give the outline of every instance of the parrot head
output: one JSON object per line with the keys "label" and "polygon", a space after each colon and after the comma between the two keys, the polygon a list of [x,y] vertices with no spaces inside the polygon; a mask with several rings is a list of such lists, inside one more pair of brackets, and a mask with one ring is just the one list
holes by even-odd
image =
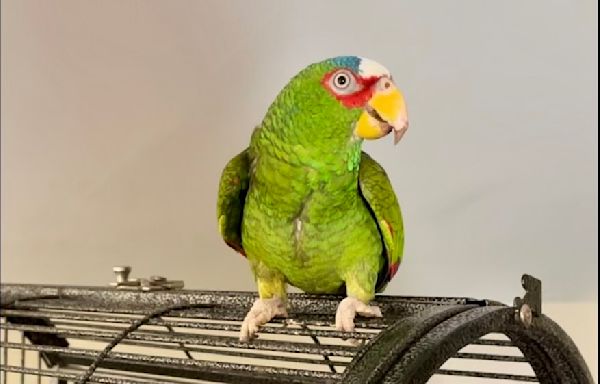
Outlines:
{"label": "parrot head", "polygon": [[[394,131],[394,144],[398,143],[408,128],[408,117],[403,95],[394,83],[390,72],[377,62],[357,56],[339,56],[310,65],[301,71],[284,87],[267,113],[266,121],[283,115],[289,121],[301,121],[301,126],[293,128],[304,130],[304,135],[294,134],[295,137],[304,136],[304,142],[308,138],[315,140],[341,138],[345,140],[355,138],[371,140],[381,138]],[[290,126],[284,128],[289,131]]]}

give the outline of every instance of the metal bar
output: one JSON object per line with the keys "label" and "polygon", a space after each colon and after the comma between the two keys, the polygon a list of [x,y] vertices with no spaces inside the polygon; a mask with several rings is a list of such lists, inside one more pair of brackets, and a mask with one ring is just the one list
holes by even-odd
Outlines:
{"label": "metal bar", "polygon": [[[57,299],[55,300],[42,300],[36,301],[18,302],[13,305],[14,308],[27,309],[40,309],[66,311],[115,313],[121,314],[138,315],[144,315],[156,309],[161,308],[157,305],[145,306],[140,305],[127,307],[111,306],[107,303],[103,305],[92,306],[88,303],[78,301]],[[242,321],[246,314],[239,308],[216,307],[209,309],[194,309],[174,311],[167,316],[173,317],[177,317],[205,319],[213,319],[233,321]],[[307,316],[304,313],[300,316]],[[317,317],[320,315],[313,315]]]}
{"label": "metal bar", "polygon": [[[44,309],[48,310],[102,312],[135,315],[146,315],[149,311],[156,308],[156,306],[148,307],[92,307],[75,304],[71,301],[67,302],[61,302],[55,301],[45,301],[16,303],[13,307],[24,309]],[[177,317],[210,320],[233,321],[240,322],[244,319],[246,312],[239,309],[227,308],[219,308],[217,309],[195,309],[174,311],[168,314],[167,317]],[[290,318],[300,321],[309,325],[330,327],[334,323],[334,319],[333,315],[297,312],[289,311]],[[356,327],[377,330],[385,328],[397,320],[398,316],[390,313],[386,313],[384,318],[357,319],[355,322]],[[286,319],[273,319],[270,323],[283,323]]]}
{"label": "metal bar", "polygon": [[[253,377],[253,382],[258,382],[254,377],[266,379],[270,378],[271,382],[307,383],[311,379],[318,378],[320,382],[333,383],[339,379],[339,375],[327,372],[262,366],[255,366],[242,364],[192,360],[179,358],[150,356],[129,353],[115,352],[110,352],[108,357],[100,367],[129,371],[134,371],[152,374],[203,379],[210,378],[222,380],[235,377]],[[46,349],[59,354],[67,364],[88,365],[93,361],[100,351],[60,347],[46,347]],[[27,349],[36,350],[38,346],[32,345],[25,345]]]}
{"label": "metal bar", "polygon": [[[245,350],[239,351],[227,349],[218,349],[202,348],[190,346],[185,347],[191,352],[228,356],[255,359],[271,360],[309,364],[324,364],[328,365],[332,363],[337,366],[347,366],[350,361],[325,361],[317,358],[323,355],[315,355],[316,358],[280,355],[282,354],[275,355],[255,353],[250,350]],[[180,350],[180,347],[170,344],[166,344],[147,342],[140,342],[124,339],[121,344],[141,347],[162,349],[171,350]],[[35,350],[43,352],[49,352],[44,345],[35,345]],[[8,348],[19,348],[17,344],[7,343],[0,343],[0,346],[8,345]],[[81,338],[84,340],[95,340],[92,338]]]}
{"label": "metal bar", "polygon": [[[312,330],[306,327],[300,328],[274,327],[266,325],[260,328],[259,333],[296,336],[338,338],[342,339],[352,338],[360,340],[370,340],[378,334],[374,332],[346,332],[330,330]],[[200,323],[169,321],[158,322],[154,321],[150,321],[148,325],[163,326],[168,329],[173,329],[173,327],[186,328],[198,330],[214,331],[233,332],[238,333],[241,327],[237,324],[211,323]],[[127,322],[120,322],[123,326],[118,326],[103,324],[88,324],[84,322],[71,322],[67,321],[53,320],[53,325],[58,326],[74,326],[108,330],[121,330],[125,329],[124,325],[133,323],[133,321]]]}
{"label": "metal bar", "polygon": [[[187,346],[183,343],[178,343],[178,345],[180,348],[180,350],[182,350],[188,359],[194,359],[190,352],[190,349],[186,347]],[[165,327],[168,331],[169,333],[174,334],[175,332],[171,326],[170,325],[166,325]]]}
{"label": "metal bar", "polygon": [[[269,361],[280,361],[294,363],[324,365],[328,365],[332,364],[336,366],[343,367],[348,365],[350,361],[341,361],[323,360],[319,359],[317,354],[314,358],[291,356],[264,354],[242,351],[216,349],[200,348],[188,346],[189,352],[193,352],[225,356],[239,357],[246,359],[257,359]],[[156,348],[172,350],[180,350],[177,346],[165,344],[145,343],[132,343],[125,340],[121,344],[128,345],[133,345],[141,347]],[[44,345],[30,345],[27,349],[43,352],[48,352],[53,350]],[[0,346],[7,346],[7,348],[19,348],[18,344],[8,344],[0,343]]]}
{"label": "metal bar", "polygon": [[7,365],[5,366],[0,366],[0,370],[4,372],[23,373],[33,375],[37,375],[47,377],[52,377],[65,379],[72,380],[76,380],[78,375],[52,370],[40,370],[21,367],[15,366]]}
{"label": "metal bar", "polygon": [[[237,305],[244,304],[250,306],[257,297],[256,292],[240,291],[205,291],[199,290],[142,292],[122,291],[100,286],[95,287],[81,286],[49,285],[35,284],[0,284],[0,291],[7,296],[5,301],[9,301],[15,297],[26,297],[46,295],[56,295],[67,298],[88,297],[93,296],[97,301],[101,300],[99,293],[109,293],[112,300],[136,304],[143,303],[156,303],[160,301],[173,300],[173,303],[179,302],[182,297],[192,299],[196,302],[203,302],[220,305],[231,304]],[[437,297],[377,295],[374,303],[381,305],[402,303],[463,305],[483,301],[465,297]],[[320,295],[301,293],[289,293],[288,298],[291,305],[303,304],[316,304],[320,306],[326,302],[338,303],[345,297],[338,295]]]}
{"label": "metal bar", "polygon": [[[141,317],[128,314],[128,316],[119,316],[80,312],[79,313],[69,312],[39,311],[17,310],[0,310],[0,316],[38,318],[98,322],[130,324]],[[382,327],[376,328],[376,331],[366,332],[342,332],[334,330],[305,330],[305,329],[266,326],[261,328],[260,332],[267,334],[291,334],[299,336],[310,336],[340,338],[346,338],[365,339],[374,337]],[[191,328],[205,330],[228,331],[239,332],[241,325],[230,323],[208,323],[159,319],[151,319],[147,325],[167,326],[185,328]],[[355,323],[357,327],[368,328],[368,324],[359,320]],[[309,324],[312,325],[331,326],[331,321],[324,324]],[[276,319],[272,323],[282,323],[282,319]],[[53,321],[56,325],[63,324],[57,321]]]}
{"label": "metal bar", "polygon": [[[210,319],[242,320],[256,295],[250,293],[224,292],[179,291],[175,292],[164,291],[158,292],[127,292],[103,288],[14,285],[2,287],[3,297],[17,298],[21,296],[54,295],[60,299],[30,300],[26,302],[13,300],[12,307],[25,308],[45,308],[98,311],[142,314],[153,308],[160,308],[176,304],[179,305],[187,303],[202,304],[212,307],[203,311],[195,310],[189,313]],[[378,329],[395,322],[398,318],[413,314],[431,306],[441,306],[459,303],[476,303],[470,298],[439,298],[399,297],[377,297],[374,303],[380,306],[385,315],[383,320],[373,319],[365,322],[367,327]],[[341,296],[325,296],[296,294],[290,296],[290,307],[288,312],[297,320],[324,323],[324,325],[330,325]],[[477,301],[476,305],[485,305],[486,301]],[[178,316],[188,316],[183,310]]]}
{"label": "metal bar", "polygon": [[[165,379],[161,378],[153,377],[157,375],[146,374],[142,373],[133,373],[122,371],[118,372],[119,377],[124,379],[129,378],[141,381],[145,384],[165,384]],[[86,372],[86,367],[81,366],[71,366],[61,370],[63,371],[76,373],[82,375]],[[101,375],[103,374],[108,375],[115,375],[117,371],[103,368],[99,368],[96,372]],[[172,378],[168,378],[169,381],[168,384],[193,384],[188,381],[182,381]],[[93,378],[95,375],[91,377]]]}
{"label": "metal bar", "polygon": [[[3,351],[3,363],[4,365],[8,365],[8,348],[4,348]],[[8,329],[3,329],[4,341],[4,342],[8,343]],[[7,383],[7,372],[3,371],[2,375],[3,379],[3,383]],[[6,323],[6,319],[3,323],[4,324]]]}
{"label": "metal bar", "polygon": [[510,340],[504,340],[482,339],[478,339],[473,341],[469,344],[476,345],[492,346],[509,347],[515,347]]}
{"label": "metal bar", "polygon": [[[97,356],[100,352],[99,350],[83,349],[78,349],[61,347],[34,345],[26,345],[22,347],[15,343],[10,343],[5,346],[8,348],[20,348],[31,351],[41,351],[59,353],[66,355],[78,355],[92,357]],[[180,361],[185,362],[179,365],[187,365],[188,359],[165,357],[167,356],[155,356],[117,352],[112,352],[108,355],[114,358],[138,360],[146,362],[155,359],[177,359],[175,361]],[[322,360],[313,360],[309,362],[303,361],[300,362],[307,364],[321,364],[326,363]],[[201,360],[192,360],[194,361],[205,362],[211,364],[229,364],[231,363],[226,363]],[[270,358],[275,356],[262,355],[261,358],[269,358],[269,360],[278,360]],[[342,362],[334,362],[336,365],[343,366],[347,364]],[[213,350],[212,353],[218,352],[219,355],[223,351],[217,351]],[[275,368],[278,369],[289,369],[287,368]],[[297,370],[303,372],[308,370]],[[245,364],[236,364],[239,365],[247,365]]]}
{"label": "metal bar", "polygon": [[[161,375],[169,377],[177,377],[214,382],[232,384],[247,383],[250,377],[252,384],[338,384],[340,376],[329,372],[307,371],[301,371],[295,374],[284,372],[286,369],[271,367],[259,367],[264,369],[257,371],[250,365],[243,366],[251,369],[232,370],[228,366],[221,369],[200,369],[195,367],[166,364],[149,363],[141,361],[125,361],[111,358],[107,358],[101,363],[100,367],[122,371],[142,372],[143,373]],[[77,365],[88,366],[93,362],[94,358],[78,355],[67,356],[60,353],[61,358],[71,365]]]}
{"label": "metal bar", "polygon": [[[223,370],[235,370],[260,373],[264,371],[272,371],[286,375],[296,375],[311,376],[313,373],[319,375],[327,372],[315,372],[306,370],[261,366],[254,366],[243,364],[193,360],[181,358],[158,356],[143,355],[130,353],[116,352],[109,352],[109,358],[116,360],[123,360],[124,363],[131,362],[139,362],[150,363],[158,365],[163,364],[167,364],[171,366],[200,368],[207,368]],[[45,348],[53,352],[60,353],[66,356],[73,356],[94,358],[98,355],[100,351],[89,350],[85,349],[58,347]],[[26,345],[26,350],[35,350],[37,346]]]}
{"label": "metal bar", "polygon": [[[334,365],[331,360],[327,354],[322,354],[324,360],[328,365],[332,373],[337,373],[337,372]],[[314,334],[310,336],[313,341],[316,345],[321,345],[320,341],[317,336],[316,337]],[[309,329],[307,325],[303,324],[300,324],[302,328],[307,330]]]}
{"label": "metal bar", "polygon": [[[66,380],[75,382],[79,378],[78,374],[69,372],[52,370],[40,370],[15,366],[2,366],[0,369],[4,372],[10,372],[28,375],[35,375],[39,377],[47,377],[58,378],[60,383],[66,383]],[[165,381],[158,381],[144,378],[145,381],[135,381],[130,378],[124,379],[106,376],[94,375],[89,381],[90,383],[107,384],[165,384]],[[174,382],[169,379],[172,384],[190,384],[183,382]]]}
{"label": "metal bar", "polygon": [[531,382],[538,382],[537,378],[533,376],[521,375],[506,374],[498,373],[480,372],[470,371],[454,370],[440,369],[435,373],[441,375],[459,376],[470,377],[478,377],[492,379],[512,380],[516,381]]}
{"label": "metal bar", "polygon": [[[42,370],[41,361],[42,361],[41,356],[41,352],[38,352],[37,355],[37,368],[40,372]],[[40,384],[41,384],[41,380],[42,376],[40,375],[38,375],[37,378],[37,383]]]}
{"label": "metal bar", "polygon": [[[124,383],[129,384],[165,384],[164,378],[163,379],[124,372],[118,372],[119,379],[125,380]],[[56,373],[65,377],[69,377],[73,376],[79,378],[85,371],[85,369],[77,367],[70,367],[57,370],[47,370],[41,369],[37,370],[40,374],[34,373],[40,378],[47,376],[59,377],[56,375],[52,375],[52,373]],[[105,381],[107,377],[114,378],[115,373],[108,370],[102,369],[98,370],[100,382]],[[169,378],[169,384],[192,384],[188,381],[181,381],[173,378]],[[94,382],[98,383],[98,375],[94,375],[89,382]],[[32,369],[27,369],[26,374],[34,374]],[[11,370],[18,367],[14,366],[10,366]],[[111,376],[102,376],[102,374],[113,375]],[[66,381],[60,381],[59,383],[66,383]],[[133,379],[139,381],[126,380],[128,379]]]}
{"label": "metal bar", "polygon": [[[288,352],[293,352],[313,354],[321,354],[325,353],[331,356],[351,357],[357,352],[357,347],[351,346],[331,345],[316,347],[312,344],[286,341],[264,340],[254,340],[250,343],[240,342],[236,337],[214,336],[178,333],[169,335],[168,334],[150,331],[136,331],[131,333],[126,337],[130,340],[193,344],[206,346],[223,347],[246,349],[255,349]],[[64,337],[96,337],[102,340],[111,340],[118,336],[119,332],[85,330],[58,329],[53,327],[26,325],[22,325],[2,324],[0,327],[13,330],[55,334]]]}
{"label": "metal bar", "polygon": [[[20,365],[21,367],[25,367],[25,350],[23,347],[20,352]],[[20,340],[22,346],[25,346],[25,337],[24,333],[21,333],[21,337]],[[20,383],[23,384],[25,383],[25,373],[21,373],[20,378]]]}
{"label": "metal bar", "polygon": [[[66,303],[60,305],[44,303],[40,303],[26,302],[28,303],[17,304],[14,306],[25,309],[40,309],[66,311],[76,311],[103,312],[119,314],[138,315],[145,315],[149,312],[149,308],[90,308]],[[202,309],[192,309],[190,310],[184,310],[174,311],[168,314],[167,317],[177,317],[201,320],[208,320],[229,321],[242,322],[247,312],[241,312],[231,309],[210,310]],[[303,323],[314,326],[331,327],[334,322],[334,317],[331,315],[299,313],[289,312],[290,318]],[[386,314],[384,318],[355,319],[355,327],[376,330],[380,330],[386,328],[391,324],[398,320],[399,317]],[[277,318],[270,322],[274,324],[283,324],[287,319]],[[153,307],[150,309],[157,309]]]}
{"label": "metal bar", "polygon": [[528,363],[527,359],[521,356],[500,355],[479,353],[472,353],[458,352],[453,358],[469,359],[482,360],[494,361],[513,362],[517,362]]}

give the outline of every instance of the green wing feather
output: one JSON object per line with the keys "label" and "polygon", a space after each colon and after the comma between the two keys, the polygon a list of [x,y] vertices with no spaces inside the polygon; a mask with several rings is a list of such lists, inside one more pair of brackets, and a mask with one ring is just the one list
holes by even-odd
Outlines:
{"label": "green wing feather", "polygon": [[249,185],[250,165],[250,161],[248,153],[248,148],[230,160],[224,169],[221,176],[219,187],[217,210],[218,223],[221,236],[228,245],[240,253],[245,256],[245,252],[242,246],[242,242],[241,231],[244,205]]}
{"label": "green wing feather", "polygon": [[362,152],[361,161],[359,169],[359,185],[361,193],[366,203],[369,207],[377,223],[384,245],[387,263],[380,273],[377,284],[377,291],[381,291],[392,278],[396,272],[401,261],[403,253],[404,237],[403,222],[400,207],[389,179],[383,168],[377,162],[364,152]]}

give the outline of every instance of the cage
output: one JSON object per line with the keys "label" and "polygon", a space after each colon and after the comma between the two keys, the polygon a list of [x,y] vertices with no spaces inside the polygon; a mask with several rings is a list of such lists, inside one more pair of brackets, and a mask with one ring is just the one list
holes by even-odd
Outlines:
{"label": "cage", "polygon": [[1,285],[1,383],[94,383],[117,384],[198,383],[317,384],[434,383],[538,382],[543,383],[593,383],[591,375],[579,351],[567,334],[541,311],[541,282],[527,274],[521,277],[525,295],[509,306],[495,301],[456,297],[422,297],[378,296],[376,301],[385,316],[380,319],[357,318],[355,332],[340,333],[332,326],[337,305],[342,297],[291,293],[289,300],[289,319],[276,319],[261,329],[258,338],[248,343],[239,342],[238,337],[241,322],[256,296],[247,292],[219,292],[184,290],[182,282],[156,277],[149,279],[128,279],[129,268],[116,268],[117,280],[112,287],[87,287],[5,284]]}

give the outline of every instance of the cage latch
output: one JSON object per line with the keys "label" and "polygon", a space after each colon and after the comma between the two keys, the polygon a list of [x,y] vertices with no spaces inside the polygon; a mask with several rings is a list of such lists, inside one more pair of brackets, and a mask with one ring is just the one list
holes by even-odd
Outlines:
{"label": "cage latch", "polygon": [[184,288],[184,282],[181,280],[169,280],[162,276],[152,276],[149,278],[137,278],[131,279],[129,276],[131,272],[131,266],[113,266],[113,271],[116,276],[116,281],[110,283],[110,285],[120,290],[145,291],[143,292],[169,290],[176,290]]}
{"label": "cage latch", "polygon": [[523,324],[526,328],[531,326],[534,317],[542,314],[541,293],[541,281],[538,279],[526,274],[524,274],[521,279],[522,286],[525,290],[525,294],[523,298],[517,297],[514,300],[515,316],[515,320]]}

